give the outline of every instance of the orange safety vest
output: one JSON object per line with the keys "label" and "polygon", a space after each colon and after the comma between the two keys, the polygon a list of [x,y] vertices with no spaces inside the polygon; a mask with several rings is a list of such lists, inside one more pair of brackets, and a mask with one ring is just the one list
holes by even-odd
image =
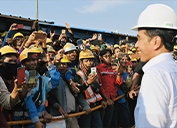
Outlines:
{"label": "orange safety vest", "polygon": [[[86,100],[90,105],[90,103],[94,103],[98,101],[102,100],[102,98],[100,94],[98,92],[96,95],[95,91],[94,93],[90,85],[89,86],[86,90],[85,93]],[[76,73],[81,77],[82,81],[83,84],[87,82],[85,81],[87,81],[85,76],[83,72],[81,70]]]}

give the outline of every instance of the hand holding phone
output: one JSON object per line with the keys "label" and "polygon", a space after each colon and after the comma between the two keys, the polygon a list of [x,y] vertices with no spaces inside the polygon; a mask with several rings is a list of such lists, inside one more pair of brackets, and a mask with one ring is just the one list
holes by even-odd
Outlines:
{"label": "hand holding phone", "polygon": [[30,83],[29,87],[31,88],[31,87],[36,81],[36,70],[29,70],[29,83]]}
{"label": "hand holding phone", "polygon": [[64,29],[62,29],[62,34],[66,34],[66,30]]}
{"label": "hand holding phone", "polygon": [[42,39],[40,40],[44,40],[46,37],[47,36],[46,33],[34,33],[35,35],[35,40]]}
{"label": "hand holding phone", "polygon": [[17,24],[17,28],[19,29],[23,29],[24,28],[23,24]]}
{"label": "hand holding phone", "polygon": [[20,87],[23,83],[25,80],[25,68],[23,67],[19,67],[17,68],[18,78],[18,86]]}
{"label": "hand holding phone", "polygon": [[102,34],[98,34],[98,39],[101,38],[102,40]]}
{"label": "hand holding phone", "polygon": [[96,72],[97,74],[96,67],[92,67],[91,70],[91,74],[93,75],[94,74],[95,76]]}

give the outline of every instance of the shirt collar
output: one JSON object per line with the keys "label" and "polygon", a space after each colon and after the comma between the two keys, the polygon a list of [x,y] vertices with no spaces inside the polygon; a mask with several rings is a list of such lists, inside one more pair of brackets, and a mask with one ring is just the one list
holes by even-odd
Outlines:
{"label": "shirt collar", "polygon": [[157,64],[158,63],[162,62],[163,64],[163,61],[173,61],[173,57],[171,53],[163,53],[155,57],[150,60],[144,65],[142,69],[143,69],[144,73],[145,72],[153,66]]}
{"label": "shirt collar", "polygon": [[[106,64],[102,63],[101,66],[104,67],[108,68],[107,66]],[[111,68],[112,68],[112,64],[111,67],[108,67]]]}

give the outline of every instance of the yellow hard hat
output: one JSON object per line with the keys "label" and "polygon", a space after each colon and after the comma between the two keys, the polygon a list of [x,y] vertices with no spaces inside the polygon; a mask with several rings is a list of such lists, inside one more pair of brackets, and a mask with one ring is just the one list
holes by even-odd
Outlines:
{"label": "yellow hard hat", "polygon": [[132,61],[130,62],[134,61],[137,61],[137,59],[135,58],[130,60]]}
{"label": "yellow hard hat", "polygon": [[17,51],[13,48],[9,46],[5,46],[0,49],[1,55],[1,56],[9,53],[13,53],[18,55]]}
{"label": "yellow hard hat", "polygon": [[43,51],[42,47],[38,45],[34,44],[32,45],[27,49],[31,49],[30,50],[35,52],[42,53]]}
{"label": "yellow hard hat", "polygon": [[112,55],[112,58],[115,58],[115,55]]}
{"label": "yellow hard hat", "polygon": [[116,44],[114,45],[114,49],[117,48],[119,48],[119,46],[120,45]]}
{"label": "yellow hard hat", "polygon": [[133,54],[133,52],[132,51],[128,51],[128,54]]}
{"label": "yellow hard hat", "polygon": [[48,52],[52,52],[56,54],[56,52],[52,46],[48,46],[47,50]]}
{"label": "yellow hard hat", "polygon": [[121,48],[125,48],[127,46],[123,45],[122,44]]}
{"label": "yellow hard hat", "polygon": [[176,58],[176,54],[173,52],[171,52],[174,57],[175,58]]}
{"label": "yellow hard hat", "polygon": [[108,49],[112,48],[110,47],[112,46],[107,46]]}
{"label": "yellow hard hat", "polygon": [[7,33],[7,31],[6,31],[2,33],[1,37],[5,37]]}
{"label": "yellow hard hat", "polygon": [[46,44],[51,43],[53,43],[53,41],[49,38],[47,38],[46,43]]}
{"label": "yellow hard hat", "polygon": [[[40,47],[39,46],[35,46],[33,45],[28,48],[24,49],[22,53],[20,55],[20,62],[21,62],[26,59],[28,58],[28,53],[43,53],[40,51],[42,51]],[[35,47],[32,47],[33,46]]]}
{"label": "yellow hard hat", "polygon": [[98,52],[98,48],[96,48],[93,44],[90,48],[92,50],[97,50]]}
{"label": "yellow hard hat", "polygon": [[81,51],[79,55],[79,59],[81,60],[82,59],[91,58],[95,58],[93,54],[90,50],[86,49],[86,51]]}
{"label": "yellow hard hat", "polygon": [[65,53],[69,51],[76,50],[76,46],[74,44],[70,43],[66,43],[64,47],[63,48],[65,52]]}
{"label": "yellow hard hat", "polygon": [[69,61],[66,55],[64,54],[63,53],[63,58],[61,59],[61,63],[69,63]]}
{"label": "yellow hard hat", "polygon": [[136,48],[133,48],[132,51],[136,51]]}
{"label": "yellow hard hat", "polygon": [[38,30],[38,33],[44,32],[42,30]]}
{"label": "yellow hard hat", "polygon": [[81,41],[84,43],[87,41],[83,40]]}
{"label": "yellow hard hat", "polygon": [[23,34],[19,32],[18,32],[14,35],[13,39],[15,39],[17,37],[21,37],[25,38]]}
{"label": "yellow hard hat", "polygon": [[174,49],[177,50],[177,45],[176,46],[175,44]]}

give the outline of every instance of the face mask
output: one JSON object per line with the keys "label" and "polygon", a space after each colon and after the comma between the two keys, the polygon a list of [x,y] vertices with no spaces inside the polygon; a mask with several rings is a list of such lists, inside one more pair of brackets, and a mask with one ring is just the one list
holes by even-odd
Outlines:
{"label": "face mask", "polygon": [[43,61],[39,61],[38,64],[36,71],[41,75],[42,75],[47,71],[48,71],[47,67],[44,65],[47,64]]}
{"label": "face mask", "polygon": [[1,74],[4,78],[9,79],[14,78],[12,77],[17,75],[17,64],[13,64],[4,62],[2,62]]}

